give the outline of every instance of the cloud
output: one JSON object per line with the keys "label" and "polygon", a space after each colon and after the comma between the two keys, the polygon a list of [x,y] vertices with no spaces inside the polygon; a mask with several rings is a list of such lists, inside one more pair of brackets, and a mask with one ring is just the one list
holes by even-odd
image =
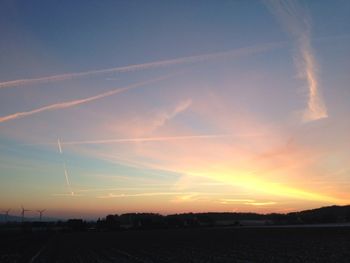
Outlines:
{"label": "cloud", "polygon": [[[230,98],[225,95],[218,95],[216,100],[209,99],[200,96],[196,97],[196,103],[191,106],[191,112],[206,130],[216,131],[218,134],[203,134],[215,136],[204,139],[192,136],[197,130],[189,123],[176,123],[166,132],[176,135],[161,137],[141,137],[110,140],[65,141],[72,144],[70,149],[80,154],[106,161],[132,167],[139,170],[148,169],[160,174],[173,174],[175,190],[192,189],[201,182],[215,182],[219,185],[210,187],[210,191],[222,191],[222,198],[229,192],[233,192],[240,194],[249,192],[249,195],[244,195],[244,199],[258,200],[257,203],[262,203],[266,200],[279,202],[290,201],[301,202],[305,200],[317,202],[323,205],[334,204],[343,204],[349,201],[349,196],[342,196],[332,189],[313,184],[317,180],[321,180],[317,171],[321,158],[319,149],[310,149],[308,145],[304,145],[290,139],[293,133],[290,128],[261,121],[247,113],[242,113],[231,108]],[[113,145],[114,142],[122,144],[124,140],[129,143],[137,141],[159,141],[163,143],[142,143],[133,148],[133,145]],[[107,144],[99,147],[84,146],[84,143],[100,144]],[[191,136],[182,138],[177,136],[186,132]],[[190,180],[181,180],[184,176],[196,179]],[[201,100],[204,106],[199,108]],[[225,130],[225,134],[219,133]],[[162,178],[158,182],[164,182]],[[205,186],[201,186],[202,191]]]}
{"label": "cloud", "polygon": [[[219,108],[215,108],[216,101],[206,100],[206,107],[193,107],[193,113],[198,117],[203,115],[206,119],[200,119],[204,127],[209,127],[218,131],[217,127],[228,132],[224,134],[212,134],[188,136],[143,137],[109,140],[65,141],[65,143],[77,144],[78,147],[72,147],[77,153],[84,154],[107,161],[133,166],[138,169],[151,169],[160,173],[168,172],[173,174],[181,180],[182,176],[201,178],[226,185],[227,189],[236,189],[240,193],[249,191],[257,196],[247,196],[247,199],[275,197],[270,201],[275,201],[277,197],[283,200],[307,200],[321,202],[325,204],[332,203],[342,204],[345,200],[332,191],[321,191],[311,184],[301,185],[302,178],[306,176],[312,178],[316,176],[309,171],[309,167],[315,165],[319,155],[301,145],[286,143],[290,141],[290,136],[286,139],[283,135],[283,128],[260,122],[252,116],[231,110],[225,100],[229,103],[229,97],[220,99],[221,103]],[[134,147],[124,146],[116,147],[111,144],[116,143],[144,141],[158,141],[165,143],[144,143]],[[176,134],[190,130],[182,124],[177,124],[171,129]],[[106,147],[96,148],[79,146],[86,144],[107,144]],[[187,187],[185,182],[178,181],[177,189],[182,189],[183,184]],[[190,182],[190,186],[195,185],[200,179]]]}
{"label": "cloud", "polygon": [[156,68],[180,64],[187,64],[200,62],[207,61],[215,59],[231,57],[237,57],[259,53],[268,51],[282,46],[285,43],[267,43],[265,44],[257,45],[235,49],[223,52],[212,53],[193,56],[184,57],[173,59],[156,61],[147,63],[124,66],[104,69],[87,71],[83,72],[69,73],[36,78],[19,79],[10,81],[0,82],[0,89],[9,87],[29,85],[34,84],[47,83],[67,80],[71,79],[104,74],[111,73],[120,73],[134,71],[144,70],[152,68]]}
{"label": "cloud", "polygon": [[124,143],[128,143],[149,142],[157,142],[176,141],[183,140],[204,139],[214,139],[228,137],[233,137],[236,135],[224,134],[210,134],[206,135],[200,135],[178,136],[171,136],[155,137],[133,138],[112,139],[100,140],[93,140],[71,141],[66,141],[62,144],[67,145],[75,145],[96,144],[103,144]]}
{"label": "cloud", "polygon": [[[188,154],[180,155],[178,147],[171,147],[172,151],[168,150],[168,155],[164,156],[161,151],[155,156],[150,151],[146,156],[151,159],[157,160],[158,164],[151,162],[147,163],[148,168],[163,171],[170,171],[175,173],[198,178],[208,179],[223,183],[227,186],[231,186],[237,188],[241,192],[247,190],[252,191],[257,195],[262,196],[266,195],[278,197],[286,199],[318,201],[318,202],[343,204],[349,201],[347,200],[309,189],[305,189],[297,186],[289,186],[293,183],[291,171],[288,164],[274,172],[264,171],[264,166],[276,160],[265,160],[263,164],[254,163],[257,172],[248,174],[252,167],[251,159],[245,162],[231,163],[234,158],[246,153],[236,149],[236,154],[226,159],[219,159],[212,156],[206,156],[201,152],[199,144],[186,143],[186,148],[191,149]],[[253,203],[254,199],[244,199],[246,205],[249,200],[249,205],[272,205],[272,203],[257,202]],[[283,174],[287,178],[280,178],[283,180],[278,180],[270,178],[274,173]],[[205,148],[211,149],[214,153],[218,153],[217,148],[204,143],[200,144]],[[298,155],[299,164],[303,166],[303,162],[299,160],[300,156]],[[226,195],[223,191],[221,194]],[[143,152],[144,156],[147,152]],[[244,159],[248,158],[245,155]],[[298,161],[293,159],[292,161]]]}
{"label": "cloud", "polygon": [[[140,106],[139,113],[135,115],[125,115],[113,116],[114,120],[118,118],[118,122],[114,121],[106,122],[103,128],[108,131],[107,133],[119,134],[119,136],[124,137],[142,138],[149,137],[162,132],[169,129],[174,123],[167,125],[173,119],[189,110],[192,106],[192,99],[188,98],[189,99],[181,99],[175,103],[169,102],[163,106],[155,108],[150,110],[142,105],[137,105],[136,107]],[[167,100],[163,96],[163,92],[154,95],[161,101]]]}
{"label": "cloud", "polygon": [[178,192],[148,192],[146,193],[127,194],[116,194],[110,193],[106,195],[97,196],[97,198],[105,199],[112,198],[118,198],[137,197],[144,197],[163,196],[167,196],[183,194],[184,193]]}
{"label": "cloud", "polygon": [[[153,190],[172,186],[169,184],[155,184],[151,185],[144,185],[141,187],[117,187],[93,188],[88,188],[76,189],[76,192],[84,193],[89,192],[98,192],[117,191],[138,191]],[[129,177],[128,180],[130,179]]]}
{"label": "cloud", "polygon": [[312,46],[311,41],[311,27],[310,18],[306,11],[300,6],[296,0],[265,0],[265,2],[271,11],[277,18],[291,37],[296,41],[298,52],[296,59],[296,65],[301,77],[306,80],[308,87],[308,97],[307,108],[303,115],[303,121],[312,121],[328,117],[327,110],[321,94],[319,85],[318,66]]}
{"label": "cloud", "polygon": [[[208,197],[219,196],[223,194],[219,192],[187,192],[173,191],[169,191],[167,192],[153,192],[131,193],[109,193],[105,195],[101,195],[96,197],[99,198],[105,199],[114,198],[118,198],[139,197],[145,197],[166,196],[175,196],[177,197],[171,201],[173,202],[177,202],[194,201],[202,199],[205,197],[206,200],[209,200]],[[254,200],[247,200],[250,201],[254,202]],[[236,195],[234,194],[228,194],[231,195]]]}
{"label": "cloud", "polygon": [[223,204],[228,204],[239,203],[247,205],[258,206],[263,206],[274,205],[278,203],[270,201],[266,202],[259,202],[255,200],[251,199],[220,199],[220,203]]}
{"label": "cloud", "polygon": [[84,195],[73,193],[75,194],[69,193],[54,193],[56,194],[52,194],[52,196],[59,197],[83,197]]}
{"label": "cloud", "polygon": [[174,75],[174,74],[164,76],[140,82],[135,83],[121,88],[115,89],[93,96],[82,99],[75,100],[58,103],[53,104],[42,107],[32,110],[23,112],[19,112],[12,114],[6,116],[0,117],[0,123],[6,122],[12,120],[29,116],[48,111],[63,109],[74,107],[79,105],[88,103],[97,100],[114,95],[120,93],[125,92],[131,89],[139,87],[166,79]]}
{"label": "cloud", "polygon": [[193,100],[189,99],[179,103],[173,110],[169,112],[165,112],[165,111],[160,113],[155,117],[153,121],[152,130],[155,130],[161,127],[169,120],[173,118],[179,114],[185,111],[191,106]]}
{"label": "cloud", "polygon": [[220,203],[224,204],[239,203],[244,203],[249,202],[247,203],[255,202],[255,200],[249,199],[230,199],[224,198],[226,199],[220,199]]}
{"label": "cloud", "polygon": [[275,202],[249,202],[245,204],[248,204],[246,205],[261,206],[265,206],[278,204]]}

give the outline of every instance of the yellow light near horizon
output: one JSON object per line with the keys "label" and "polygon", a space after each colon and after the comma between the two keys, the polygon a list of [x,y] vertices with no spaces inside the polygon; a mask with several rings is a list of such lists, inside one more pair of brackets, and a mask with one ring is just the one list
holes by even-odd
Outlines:
{"label": "yellow light near horizon", "polygon": [[241,172],[238,171],[234,172],[205,173],[189,173],[190,175],[211,178],[229,185],[241,187],[245,189],[253,190],[257,194],[267,194],[276,196],[296,199],[300,199],[310,201],[314,201],[330,203],[335,204],[344,204],[349,203],[349,200],[346,200],[335,197],[322,194],[310,191],[303,189],[291,187],[281,183],[272,182],[267,180],[263,180],[251,173],[245,172]]}

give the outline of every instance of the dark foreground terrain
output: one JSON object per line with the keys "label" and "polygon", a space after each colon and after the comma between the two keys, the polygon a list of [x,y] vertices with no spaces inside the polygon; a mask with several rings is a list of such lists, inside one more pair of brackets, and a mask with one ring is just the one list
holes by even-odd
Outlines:
{"label": "dark foreground terrain", "polygon": [[94,262],[223,262],[350,262],[350,227],[334,227],[332,228],[213,228],[179,229],[147,230],[112,232],[79,232],[47,234],[43,233],[21,234],[1,234],[0,241],[0,262],[7,262]]}

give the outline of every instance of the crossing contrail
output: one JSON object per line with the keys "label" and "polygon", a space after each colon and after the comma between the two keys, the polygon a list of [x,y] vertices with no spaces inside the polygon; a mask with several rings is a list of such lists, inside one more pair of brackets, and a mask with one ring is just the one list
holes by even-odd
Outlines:
{"label": "crossing contrail", "polygon": [[74,107],[83,104],[87,103],[107,97],[120,93],[125,92],[131,89],[143,86],[149,84],[164,80],[171,77],[176,74],[169,74],[164,76],[144,81],[131,84],[127,86],[115,89],[93,96],[81,99],[74,100],[52,104],[38,108],[29,111],[19,112],[12,114],[6,116],[0,117],[0,123],[6,122],[12,120],[29,116],[43,112]]}
{"label": "crossing contrail", "polygon": [[0,89],[4,88],[34,84],[47,83],[61,81],[83,77],[90,76],[105,74],[110,73],[119,73],[144,70],[152,68],[156,68],[180,64],[187,64],[200,62],[229,57],[237,57],[259,53],[269,51],[269,50],[283,46],[286,42],[277,42],[275,43],[269,43],[240,48],[222,52],[213,53],[191,56],[172,59],[167,60],[163,60],[139,64],[130,65],[118,67],[87,71],[83,72],[77,72],[62,74],[48,76],[36,78],[32,78],[20,79],[2,82],[0,82]]}
{"label": "crossing contrail", "polygon": [[65,162],[64,163],[64,171],[66,182],[67,185],[71,193],[71,195],[74,195],[74,193],[71,186],[67,170]]}
{"label": "crossing contrail", "polygon": [[321,95],[319,87],[318,66],[311,43],[311,25],[310,18],[306,11],[299,4],[296,0],[265,0],[265,2],[272,12],[282,24],[288,33],[296,42],[298,50],[298,54],[296,58],[296,62],[297,68],[300,74],[306,81],[308,85],[308,97],[307,108],[303,116],[303,121],[310,121],[328,117],[327,110]]}
{"label": "crossing contrail", "polygon": [[64,174],[65,176],[66,184],[69,190],[71,195],[74,196],[74,191],[72,189],[71,184],[69,178],[68,172],[67,170],[66,163],[63,157],[63,153],[61,143],[59,137],[57,141],[59,151],[62,157],[63,163]]}
{"label": "crossing contrail", "polygon": [[58,141],[57,141],[60,154],[64,153],[62,151],[61,142],[60,144],[60,140],[58,137]]}

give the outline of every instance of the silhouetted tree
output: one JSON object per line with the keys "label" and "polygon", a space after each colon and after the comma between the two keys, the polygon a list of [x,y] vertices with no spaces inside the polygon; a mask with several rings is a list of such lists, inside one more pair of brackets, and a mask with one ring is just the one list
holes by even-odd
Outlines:
{"label": "silhouetted tree", "polygon": [[70,230],[75,231],[85,231],[86,229],[86,222],[85,222],[81,219],[69,219],[67,222],[67,226]]}
{"label": "silhouetted tree", "polygon": [[103,225],[107,230],[113,231],[118,230],[120,229],[120,225],[119,216],[117,215],[107,215]]}

